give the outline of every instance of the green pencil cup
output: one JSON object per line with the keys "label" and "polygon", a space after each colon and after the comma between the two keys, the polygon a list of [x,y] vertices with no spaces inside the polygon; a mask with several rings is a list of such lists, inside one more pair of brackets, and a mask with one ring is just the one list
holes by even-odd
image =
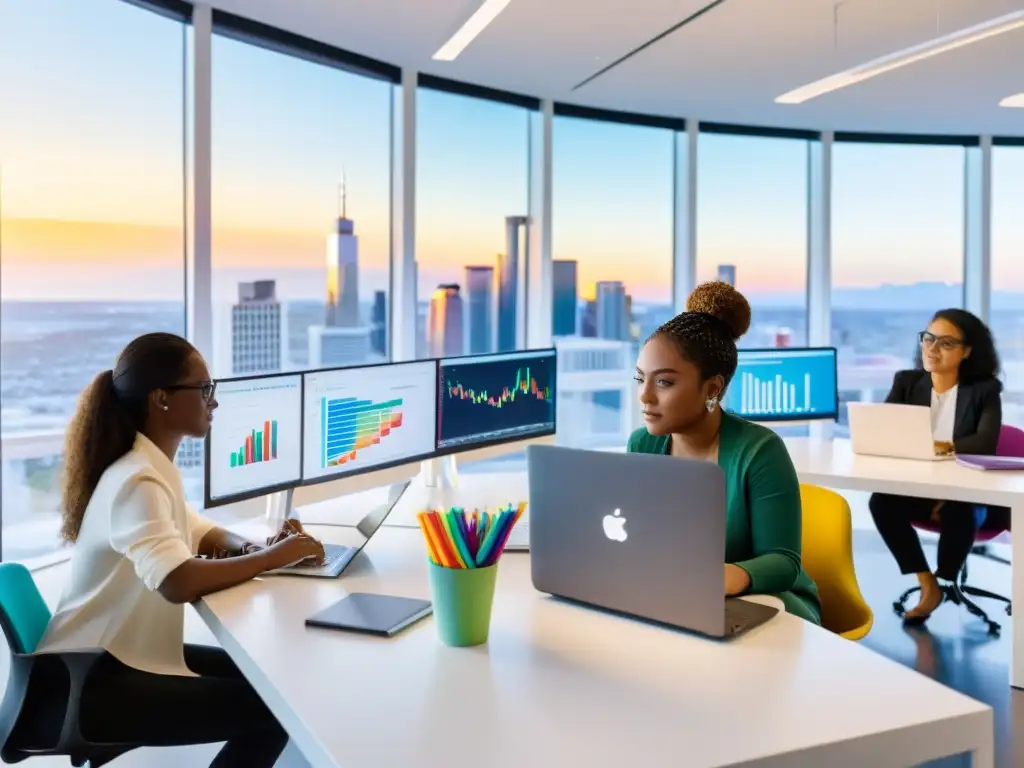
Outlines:
{"label": "green pencil cup", "polygon": [[428,575],[432,594],[433,614],[439,637],[444,644],[455,647],[465,647],[487,643],[497,574],[497,564],[485,568],[457,569],[441,567],[428,560]]}

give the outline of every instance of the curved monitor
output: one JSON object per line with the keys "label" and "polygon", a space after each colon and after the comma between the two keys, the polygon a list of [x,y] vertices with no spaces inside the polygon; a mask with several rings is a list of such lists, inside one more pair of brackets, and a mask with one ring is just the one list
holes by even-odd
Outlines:
{"label": "curved monitor", "polygon": [[555,401],[556,353],[554,349],[546,349],[442,359],[439,368],[437,449],[439,453],[449,453],[526,439],[555,433],[556,406]]}
{"label": "curved monitor", "polygon": [[437,381],[437,360],[317,371],[303,374],[304,390],[304,426],[302,479],[303,483],[320,482],[430,457],[435,450]]}
{"label": "curved monitor", "polygon": [[751,421],[774,422],[821,420],[834,420],[838,418],[837,356],[836,348],[809,348],[740,349],[737,369],[721,406],[727,410]]}
{"label": "curved monitor", "polygon": [[205,465],[206,479],[205,506],[212,507],[256,497],[297,485],[301,477],[302,383],[300,375],[270,375],[217,381],[216,397],[218,405],[205,445]]}

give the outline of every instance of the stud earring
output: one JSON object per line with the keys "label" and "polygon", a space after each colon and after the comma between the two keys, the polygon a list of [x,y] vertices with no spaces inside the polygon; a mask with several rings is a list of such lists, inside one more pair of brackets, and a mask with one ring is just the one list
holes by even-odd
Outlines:
{"label": "stud earring", "polygon": [[713,412],[718,402],[718,397],[713,397],[706,400],[706,408],[709,413]]}
{"label": "stud earring", "polygon": [[162,408],[163,411],[167,411],[169,410],[169,406],[165,405],[163,405]]}

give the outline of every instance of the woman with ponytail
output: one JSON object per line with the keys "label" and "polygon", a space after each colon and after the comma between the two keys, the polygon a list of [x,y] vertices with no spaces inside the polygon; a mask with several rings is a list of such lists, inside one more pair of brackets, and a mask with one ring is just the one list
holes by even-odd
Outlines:
{"label": "woman with ponytail", "polygon": [[288,736],[223,650],[183,644],[184,604],[308,557],[323,558],[323,547],[298,528],[258,545],[218,527],[188,507],[174,458],[182,438],[204,438],[217,408],[214,383],[202,357],[185,339],[161,332],[138,337],[122,351],[113,369],[100,373],[84,392],[67,433],[62,508],[62,536],[73,545],[69,583],[38,650],[63,651],[101,648],[106,652],[93,666],[81,700],[82,733],[92,741],[160,746],[226,742],[211,766],[272,767],[287,743]]}

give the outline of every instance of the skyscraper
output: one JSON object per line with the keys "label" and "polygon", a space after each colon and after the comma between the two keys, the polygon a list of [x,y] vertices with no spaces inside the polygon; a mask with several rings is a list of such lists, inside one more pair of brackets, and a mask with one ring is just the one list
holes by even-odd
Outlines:
{"label": "skyscraper", "polygon": [[482,354],[494,351],[496,345],[494,317],[496,308],[494,299],[495,291],[494,277],[496,272],[492,266],[466,266],[465,271],[467,335],[466,354]]}
{"label": "skyscraper", "polygon": [[276,298],[276,286],[273,280],[238,283],[238,302],[232,306],[231,329],[232,370],[235,375],[276,372],[281,370],[281,307]]}
{"label": "skyscraper", "polygon": [[358,239],[354,232],[354,222],[347,218],[347,191],[344,176],[340,186],[340,210],[335,229],[327,238],[327,300],[325,324],[330,327],[353,327],[360,325],[358,283]]}
{"label": "skyscraper", "polygon": [[732,286],[736,285],[736,265],[723,265],[718,265],[717,281],[724,282]]}
{"label": "skyscraper", "polygon": [[462,299],[459,284],[440,284],[431,297],[429,312],[427,337],[430,357],[454,356],[463,354],[463,336],[464,332]]}
{"label": "skyscraper", "polygon": [[620,281],[598,281],[595,288],[596,318],[596,333],[599,338],[618,340],[626,340],[628,336],[628,324],[626,294],[624,284]]}
{"label": "skyscraper", "polygon": [[575,335],[577,322],[577,298],[578,294],[577,279],[578,262],[574,260],[554,260],[552,264],[553,270],[553,307],[552,332],[554,336],[570,336]]}
{"label": "skyscraper", "polygon": [[520,231],[526,227],[528,219],[523,216],[507,216],[506,221],[506,253],[498,256],[498,286],[497,331],[498,351],[513,351],[517,345],[517,306],[519,275]]}
{"label": "skyscraper", "polygon": [[375,291],[372,313],[371,342],[371,347],[374,353],[383,356],[387,354],[386,336],[388,323],[386,293],[382,291]]}

